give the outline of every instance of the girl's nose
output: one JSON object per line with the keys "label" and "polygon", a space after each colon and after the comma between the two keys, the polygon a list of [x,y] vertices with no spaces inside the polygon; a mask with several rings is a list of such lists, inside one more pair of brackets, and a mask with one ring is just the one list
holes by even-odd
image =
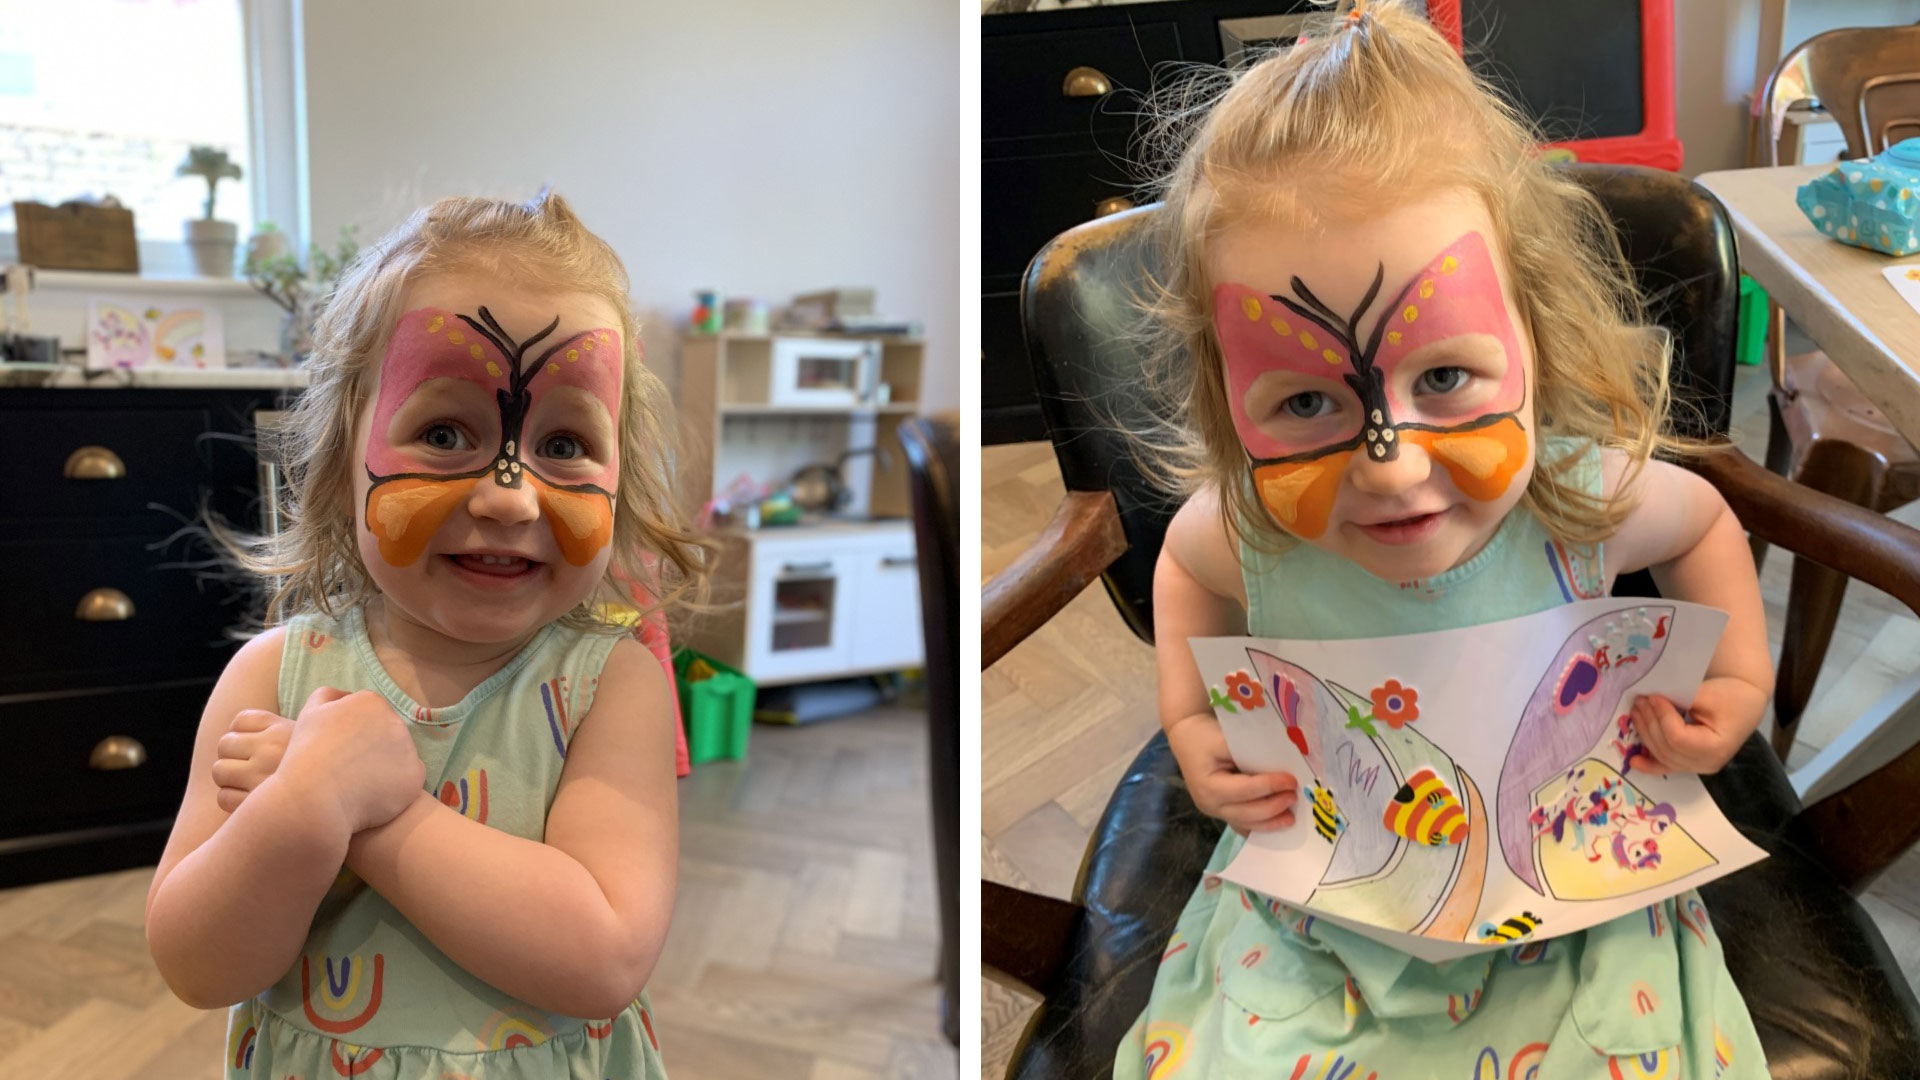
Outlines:
{"label": "girl's nose", "polygon": [[[1354,487],[1366,494],[1391,497],[1399,495],[1425,482],[1431,473],[1431,458],[1426,450],[1416,445],[1400,443],[1396,452],[1382,460],[1375,452],[1372,444],[1352,461],[1349,470]],[[1388,428],[1383,434],[1397,440],[1400,434]]]}
{"label": "girl's nose", "polygon": [[520,482],[511,486],[500,483],[498,472],[475,485],[469,500],[468,512],[477,519],[487,519],[506,525],[520,525],[538,520],[540,514],[537,494],[523,471],[518,474]]}

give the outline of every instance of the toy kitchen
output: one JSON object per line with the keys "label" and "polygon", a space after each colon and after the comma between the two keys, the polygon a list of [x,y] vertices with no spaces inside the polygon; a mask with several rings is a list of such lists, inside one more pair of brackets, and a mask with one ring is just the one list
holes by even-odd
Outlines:
{"label": "toy kitchen", "polygon": [[918,577],[907,468],[898,437],[899,425],[919,410],[925,345],[919,336],[849,332],[726,332],[691,335],[683,341],[680,404],[684,451],[678,484],[689,506],[722,547],[711,600],[723,609],[693,620],[680,640],[742,671],[762,687],[918,668],[923,661]]}

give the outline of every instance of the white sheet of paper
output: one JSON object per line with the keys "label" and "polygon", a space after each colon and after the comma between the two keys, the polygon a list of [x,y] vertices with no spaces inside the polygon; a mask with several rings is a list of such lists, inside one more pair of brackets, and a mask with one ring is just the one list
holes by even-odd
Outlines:
{"label": "white sheet of paper", "polygon": [[221,311],[212,305],[167,303],[133,297],[96,296],[89,299],[87,333],[87,369],[92,370],[158,367],[180,369],[226,368],[227,364]]}
{"label": "white sheet of paper", "polygon": [[1910,263],[1885,267],[1882,272],[1888,281],[1916,312],[1920,314],[1920,263]]}
{"label": "white sheet of paper", "polygon": [[[1563,605],[1532,616],[1457,630],[1341,642],[1199,637],[1190,642],[1236,763],[1243,772],[1293,772],[1302,791],[1291,828],[1255,833],[1221,876],[1433,962],[1569,933],[1627,914],[1754,863],[1765,854],[1739,835],[1691,773],[1657,777],[1625,759],[1636,738],[1619,728],[1636,695],[1662,694],[1684,709],[1693,699],[1728,617],[1716,609],[1671,600],[1604,598]],[[1683,924],[1705,916],[1682,910]]]}

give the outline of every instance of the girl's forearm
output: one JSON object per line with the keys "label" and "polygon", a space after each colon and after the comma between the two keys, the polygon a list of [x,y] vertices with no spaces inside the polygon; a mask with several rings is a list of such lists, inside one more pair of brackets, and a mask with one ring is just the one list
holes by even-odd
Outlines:
{"label": "girl's forearm", "polygon": [[1695,546],[1669,562],[1650,568],[1661,595],[1718,608],[1729,613],[1729,621],[1708,667],[1707,678],[1736,678],[1771,696],[1773,669],[1766,631],[1764,607],[1744,530],[1731,510],[1722,504],[1717,515]]}
{"label": "girl's forearm", "polygon": [[[354,836],[346,864],[406,917],[447,956],[477,978],[534,1006],[569,1016],[597,1018],[617,1014],[639,994],[665,935],[664,918],[645,957],[632,957],[627,934],[597,881],[579,862],[561,850],[472,821],[424,793],[390,824]],[[459,889],[447,889],[448,881],[460,881]]]}
{"label": "girl's forearm", "polygon": [[199,1008],[217,1008],[239,1002],[271,986],[291,968],[307,938],[316,909],[337,876],[350,844],[346,825],[315,809],[293,784],[274,777],[260,784],[211,837],[180,861],[163,882],[148,911],[146,930],[150,952],[165,981],[182,1000]]}

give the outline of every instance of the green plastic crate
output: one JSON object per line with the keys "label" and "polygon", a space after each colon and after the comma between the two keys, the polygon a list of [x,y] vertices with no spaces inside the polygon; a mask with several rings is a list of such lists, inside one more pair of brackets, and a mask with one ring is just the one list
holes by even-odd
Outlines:
{"label": "green plastic crate", "polygon": [[751,678],[723,663],[689,648],[682,648],[675,651],[674,664],[682,715],[686,730],[690,763],[697,764],[720,759],[741,760],[746,756],[757,689]]}
{"label": "green plastic crate", "polygon": [[1752,278],[1742,273],[1740,280],[1738,311],[1736,357],[1738,363],[1753,366],[1761,365],[1765,359],[1769,296]]}

